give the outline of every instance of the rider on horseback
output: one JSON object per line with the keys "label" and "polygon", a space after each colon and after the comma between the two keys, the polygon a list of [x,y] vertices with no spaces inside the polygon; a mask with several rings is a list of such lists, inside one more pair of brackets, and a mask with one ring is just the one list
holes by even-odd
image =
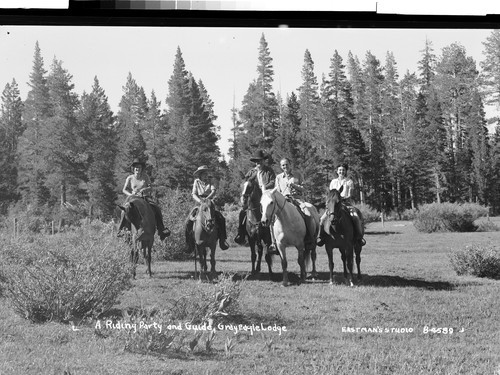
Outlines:
{"label": "rider on horseback", "polygon": [[[254,156],[250,158],[251,162],[255,163],[255,167],[250,170],[245,176],[245,180],[256,179],[260,188],[262,191],[274,188],[275,180],[275,173],[269,166],[265,165],[265,161],[269,157],[260,149]],[[237,244],[243,245],[245,244],[246,228],[245,230],[246,209],[244,207],[240,212],[239,219],[238,233],[234,240]]]}
{"label": "rider on horseback", "polygon": [[[150,205],[155,215],[157,230],[161,241],[162,241],[171,234],[170,230],[164,226],[163,219],[160,207],[153,201],[151,196],[152,186],[150,179],[145,170],[146,163],[135,157],[131,166],[133,174],[127,177],[122,192],[128,197],[126,198],[137,196],[144,198]],[[130,227],[130,224],[123,215],[118,230],[118,236],[122,235],[121,230]]]}
{"label": "rider on horseback", "polygon": [[[208,172],[210,169],[205,165],[198,168],[194,173],[195,180],[194,180],[192,192],[192,197],[196,202],[201,204],[204,199],[211,199],[215,196],[216,190],[215,186],[210,183],[208,177]],[[226,241],[227,237],[226,230],[226,224],[224,216],[217,210],[215,210],[215,219],[217,224],[219,237],[219,245],[222,250],[226,250],[230,247]],[[194,239],[192,234],[194,221],[198,212],[198,207],[194,207],[191,211],[186,222],[185,235],[190,252],[194,251]]]}
{"label": "rider on horseback", "polygon": [[302,216],[306,225],[306,232],[305,243],[309,245],[315,243],[314,235],[310,233],[309,228],[304,210],[307,210],[301,196],[304,190],[302,183],[302,178],[300,174],[292,171],[291,161],[287,158],[283,158],[280,162],[280,166],[283,171],[283,173],[277,175],[275,183],[278,191],[285,196],[286,199],[297,207],[299,212]]}
{"label": "rider on horseback", "polygon": [[[354,188],[353,180],[347,177],[348,165],[344,163],[337,166],[337,172],[338,178],[332,180],[329,186],[330,190],[334,189],[339,190],[342,186],[341,198],[342,196],[342,204],[348,211],[354,224],[356,241],[363,247],[366,241],[362,238],[364,233],[362,221],[354,207],[352,206],[351,201],[352,192]],[[316,245],[323,246],[325,242],[326,234],[323,227],[323,224],[329,214],[326,210],[320,219],[320,238]]]}

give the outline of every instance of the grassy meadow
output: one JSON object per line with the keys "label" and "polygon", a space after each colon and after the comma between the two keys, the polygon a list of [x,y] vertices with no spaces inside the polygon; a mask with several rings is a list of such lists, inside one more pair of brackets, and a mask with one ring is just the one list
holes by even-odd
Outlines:
{"label": "grassy meadow", "polygon": [[[75,326],[52,322],[41,324],[30,323],[13,312],[5,298],[0,297],[0,374],[179,374],[416,374],[500,375],[500,281],[456,275],[449,261],[450,252],[471,244],[500,245],[500,232],[448,233],[419,234],[410,221],[373,222],[367,226],[361,266],[364,279],[351,288],[344,284],[340,254],[335,255],[335,285],[329,285],[327,256],[323,247],[318,249],[317,269],[320,274],[319,278],[298,286],[297,250],[288,248],[291,287],[281,287],[281,266],[278,256],[274,260],[275,280],[270,280],[264,261],[260,277],[245,277],[251,268],[249,247],[233,247],[226,251],[217,251],[217,271],[234,274],[234,279],[241,280],[241,292],[235,312],[224,319],[225,325],[214,334],[209,349],[196,347],[191,351],[169,351],[146,354],[127,350],[126,345],[129,335],[122,329],[98,329],[96,320],[74,322]],[[166,262],[155,261],[152,266],[154,275],[151,280],[146,274],[144,265],[140,266],[132,287],[122,294],[114,308],[115,318],[126,310],[168,309],[181,299],[189,296],[198,290],[213,290],[214,284],[197,282],[193,279],[194,261]],[[271,327],[271,331],[233,331],[237,325]],[[184,323],[173,321],[172,327]],[[500,218],[492,218],[499,226]]]}

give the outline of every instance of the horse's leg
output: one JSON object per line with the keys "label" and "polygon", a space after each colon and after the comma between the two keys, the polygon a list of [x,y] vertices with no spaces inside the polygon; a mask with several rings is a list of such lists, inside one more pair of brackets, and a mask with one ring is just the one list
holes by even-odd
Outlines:
{"label": "horse's leg", "polygon": [[216,267],[215,269],[216,264],[215,255],[216,247],[216,243],[214,243],[210,248],[210,257],[211,271],[211,275],[212,281],[216,276]]}
{"label": "horse's leg", "polygon": [[288,279],[287,266],[286,251],[286,247],[281,245],[282,244],[278,244],[278,248],[281,258],[282,267],[283,277],[283,286],[287,287],[289,282]]}
{"label": "horse's leg", "polygon": [[316,246],[314,246],[311,250],[312,271],[311,274],[313,280],[315,280],[318,276],[318,274],[316,268],[316,263],[317,255]]}
{"label": "horse's leg", "polygon": [[131,256],[133,267],[133,276],[135,280],[136,274],[136,270],[139,258],[139,253],[138,244],[137,242],[132,245],[132,249]]}
{"label": "horse's leg", "polygon": [[269,255],[269,249],[270,245],[268,244],[266,244],[266,250],[265,259],[268,266],[269,277],[271,281],[273,275],[272,268],[272,257],[270,253]]}
{"label": "horse's leg", "polygon": [[135,252],[134,245],[132,245],[130,253],[130,261],[132,265],[132,273],[134,280],[136,277],[136,267],[135,256]]}
{"label": "horse's leg", "polygon": [[250,247],[251,255],[252,270],[251,272],[253,276],[256,272],[256,267],[255,262],[256,264],[257,255],[255,249],[255,240],[253,236],[248,236],[249,238],[248,242]]}
{"label": "horse's leg", "polygon": [[144,242],[146,243],[142,243],[141,245],[143,249],[143,257],[145,261],[147,268],[147,272],[150,278],[151,276],[152,278],[151,263],[151,244],[148,242]]}
{"label": "horse's leg", "polygon": [[346,260],[348,272],[348,276],[347,281],[349,286],[354,286],[353,281],[353,273],[354,253],[354,247],[352,243],[348,243],[347,245],[346,252]]}
{"label": "horse's leg", "polygon": [[356,261],[357,269],[357,279],[360,280],[362,279],[361,269],[360,268],[361,258],[361,254],[362,248],[361,244],[357,243],[355,246],[354,250],[355,250]]}
{"label": "horse's leg", "polygon": [[328,258],[329,269],[330,277],[330,285],[333,285],[334,281],[333,272],[334,267],[333,254],[333,247],[331,246],[327,243],[325,246]]}
{"label": "horse's leg", "polygon": [[261,272],[261,264],[263,253],[263,247],[262,243],[260,239],[257,240],[258,256],[257,261],[256,272],[259,273]]}
{"label": "horse's leg", "polygon": [[297,248],[298,252],[298,261],[297,259],[300,269],[300,282],[303,283],[306,281],[306,276],[305,257],[305,250],[303,249]]}

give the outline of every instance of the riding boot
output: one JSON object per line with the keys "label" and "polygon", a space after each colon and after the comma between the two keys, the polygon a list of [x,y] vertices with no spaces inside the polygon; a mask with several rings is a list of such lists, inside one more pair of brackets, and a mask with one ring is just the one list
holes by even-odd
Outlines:
{"label": "riding boot", "polygon": [[238,233],[234,240],[237,244],[242,245],[246,244],[245,243],[246,230],[245,228],[246,210],[241,210],[239,216],[239,220]]}
{"label": "riding boot", "polygon": [[316,245],[321,247],[322,246],[325,244],[327,236],[327,234],[324,229],[323,226],[321,226],[320,231],[319,238],[316,244]]}
{"label": "riding boot", "polygon": [[216,211],[215,215],[216,217],[218,229],[219,239],[219,245],[222,251],[223,250],[227,250],[229,247],[229,245],[226,241],[227,237],[226,228],[226,222],[224,217],[221,212],[217,211]]}
{"label": "riding boot", "polygon": [[164,226],[161,210],[156,204],[149,202],[153,210],[155,215],[156,227],[161,241],[165,241],[165,238],[169,237],[171,234],[170,230]]}

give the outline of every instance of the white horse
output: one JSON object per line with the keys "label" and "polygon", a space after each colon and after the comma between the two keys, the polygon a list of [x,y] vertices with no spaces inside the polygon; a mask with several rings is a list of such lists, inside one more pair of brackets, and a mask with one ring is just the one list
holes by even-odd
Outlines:
{"label": "white horse", "polygon": [[[286,247],[296,247],[298,251],[298,262],[300,267],[301,281],[304,282],[306,277],[306,264],[310,260],[311,252],[316,247],[316,241],[319,231],[319,215],[315,207],[308,203],[304,203],[302,212],[305,214],[305,220],[299,211],[297,206],[290,202],[276,189],[264,191],[260,201],[262,209],[262,218],[261,220],[263,225],[270,225],[281,259],[283,272],[283,286],[288,286]],[[306,233],[306,225],[309,232],[313,237],[313,244],[306,249],[304,240]]]}

